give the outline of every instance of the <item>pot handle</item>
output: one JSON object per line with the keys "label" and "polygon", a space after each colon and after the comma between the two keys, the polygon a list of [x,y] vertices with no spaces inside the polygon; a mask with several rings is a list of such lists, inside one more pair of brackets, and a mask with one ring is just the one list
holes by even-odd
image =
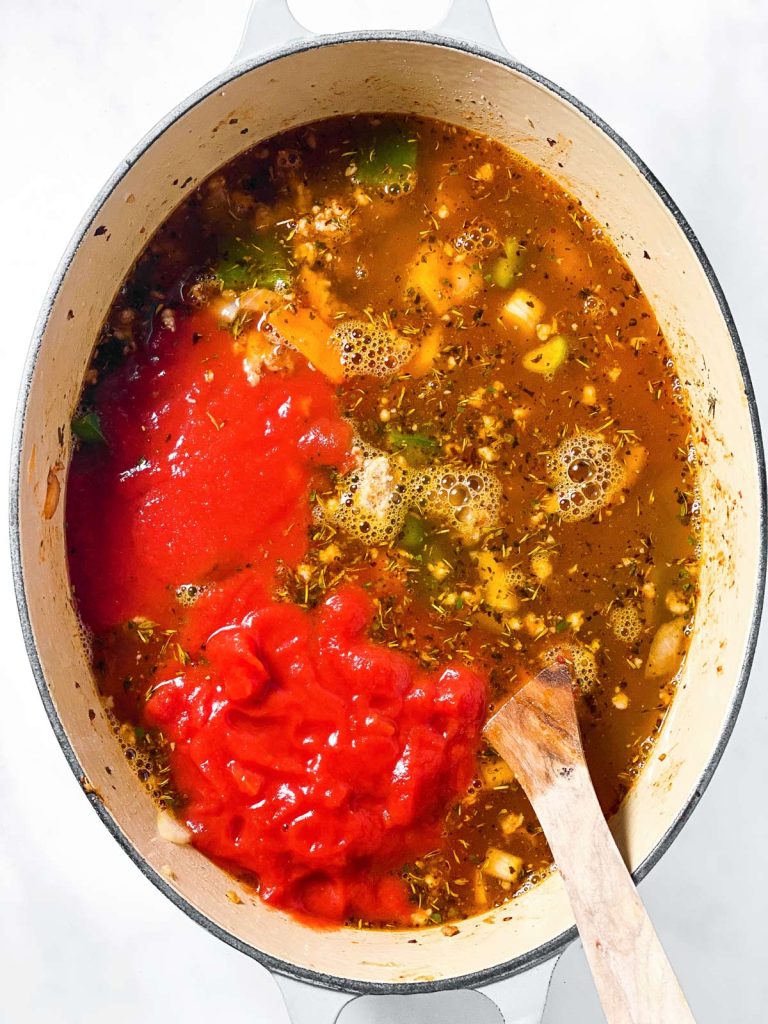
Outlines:
{"label": "pot handle", "polygon": [[508,52],[500,37],[488,0],[451,0],[450,5],[443,18],[432,30],[437,34],[447,36],[461,41],[477,44],[482,47],[503,54]]}
{"label": "pot handle", "polygon": [[[288,0],[253,0],[233,63],[238,63],[266,52],[303,40],[314,38],[315,34],[306,28],[295,18],[288,5]],[[431,30],[436,34],[475,44],[496,52],[507,53],[498,33],[488,0],[450,0],[449,6],[441,21]]]}
{"label": "pot handle", "polygon": [[360,995],[317,987],[280,975],[274,975],[282,994],[292,1024],[400,1024],[404,1021],[414,1024],[459,1024],[470,1020],[474,1024],[540,1024],[544,1010],[554,968],[557,962],[555,957],[512,978],[475,989],[455,990],[410,995]]}

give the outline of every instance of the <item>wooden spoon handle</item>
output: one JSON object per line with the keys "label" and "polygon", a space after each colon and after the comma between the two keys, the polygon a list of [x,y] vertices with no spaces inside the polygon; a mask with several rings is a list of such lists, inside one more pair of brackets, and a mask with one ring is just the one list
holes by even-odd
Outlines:
{"label": "wooden spoon handle", "polygon": [[567,782],[568,806],[551,795],[540,800],[536,809],[564,882],[605,1014],[609,1024],[675,1024],[694,1020],[673,970],[605,821],[586,769],[576,768]]}
{"label": "wooden spoon handle", "polygon": [[603,816],[584,760],[567,672],[563,672],[567,694],[556,670],[550,676],[545,697],[533,687],[539,676],[493,718],[484,731],[490,742],[515,771],[538,815],[567,891],[608,1024],[690,1024],[695,1020]]}

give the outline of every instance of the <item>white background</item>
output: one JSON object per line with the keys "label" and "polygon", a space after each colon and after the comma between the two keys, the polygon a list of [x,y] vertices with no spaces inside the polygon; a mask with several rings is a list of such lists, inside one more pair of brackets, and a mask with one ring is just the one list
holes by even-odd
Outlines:
{"label": "white background", "polygon": [[[23,650],[10,582],[6,544],[0,551],[0,1021],[4,1024],[157,1024],[172,1015],[186,1023],[285,1024],[285,1012],[270,975],[187,920],[142,877],[99,823],[65,764],[44,714]],[[761,0],[645,0],[641,3],[558,0],[534,3],[491,1],[501,34],[513,55],[566,87],[605,117],[650,164],[687,216],[714,264],[729,300],[750,362],[765,422],[768,379],[768,199],[768,6]],[[59,258],[88,202],[127,151],[163,113],[228,64],[237,43],[249,0],[135,0],[118,4],[87,0],[0,0],[0,439],[7,464],[15,397],[36,313]],[[679,840],[641,888],[700,1024],[760,1024],[768,1020],[768,890],[765,865],[768,844],[766,642],[761,644],[737,729],[713,783]],[[293,0],[294,9],[312,28],[427,27],[439,19],[441,0],[379,0],[365,3]],[[558,965],[545,1018],[546,1024],[582,1024],[602,1020],[580,947],[574,945]]]}

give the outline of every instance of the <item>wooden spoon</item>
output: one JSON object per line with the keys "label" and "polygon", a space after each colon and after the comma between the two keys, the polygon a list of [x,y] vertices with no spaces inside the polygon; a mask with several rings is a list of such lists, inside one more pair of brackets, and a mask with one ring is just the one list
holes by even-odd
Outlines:
{"label": "wooden spoon", "polygon": [[512,768],[533,805],[562,876],[608,1024],[674,1024],[695,1021],[678,982],[610,832],[593,789],[582,748],[569,672],[563,663],[542,671],[501,707],[485,726],[484,736]]}

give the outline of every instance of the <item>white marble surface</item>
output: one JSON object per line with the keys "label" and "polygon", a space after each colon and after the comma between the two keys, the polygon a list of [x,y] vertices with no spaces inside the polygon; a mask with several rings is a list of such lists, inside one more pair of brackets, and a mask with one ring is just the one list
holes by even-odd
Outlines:
{"label": "white marble surface", "polygon": [[[237,1024],[286,1024],[285,1011],[269,974],[192,924],[144,880],[92,813],[62,758],[39,701],[20,640],[4,543],[0,549],[0,608],[2,612],[0,763],[0,1022],[11,1024],[161,1024],[172,1015],[188,1024],[217,1020]],[[764,417],[768,421],[768,304],[766,300],[768,37],[768,6],[760,0],[647,0],[642,4],[555,0],[536,5],[492,0],[502,37],[515,56],[567,87],[598,111],[641,153],[683,209],[708,252],[730,300],[751,365]],[[2,0],[0,7],[0,122],[3,136],[0,197],[3,371],[0,375],[0,428],[5,462],[22,363],[42,294],[70,235],[94,193],[135,140],[170,107],[227,63],[237,43],[248,0],[137,0],[119,5],[90,0]],[[764,865],[768,834],[768,802],[765,798],[768,648],[763,638],[742,714],[719,771],[683,835],[641,888],[701,1024],[760,1024],[768,1019],[768,890]],[[602,1019],[580,949],[572,945],[558,966],[545,1018],[546,1024],[581,1024]],[[314,29],[382,25],[381,2],[294,0],[294,8]],[[423,28],[440,16],[441,2],[386,0],[388,25],[413,26],[413,7]]]}

